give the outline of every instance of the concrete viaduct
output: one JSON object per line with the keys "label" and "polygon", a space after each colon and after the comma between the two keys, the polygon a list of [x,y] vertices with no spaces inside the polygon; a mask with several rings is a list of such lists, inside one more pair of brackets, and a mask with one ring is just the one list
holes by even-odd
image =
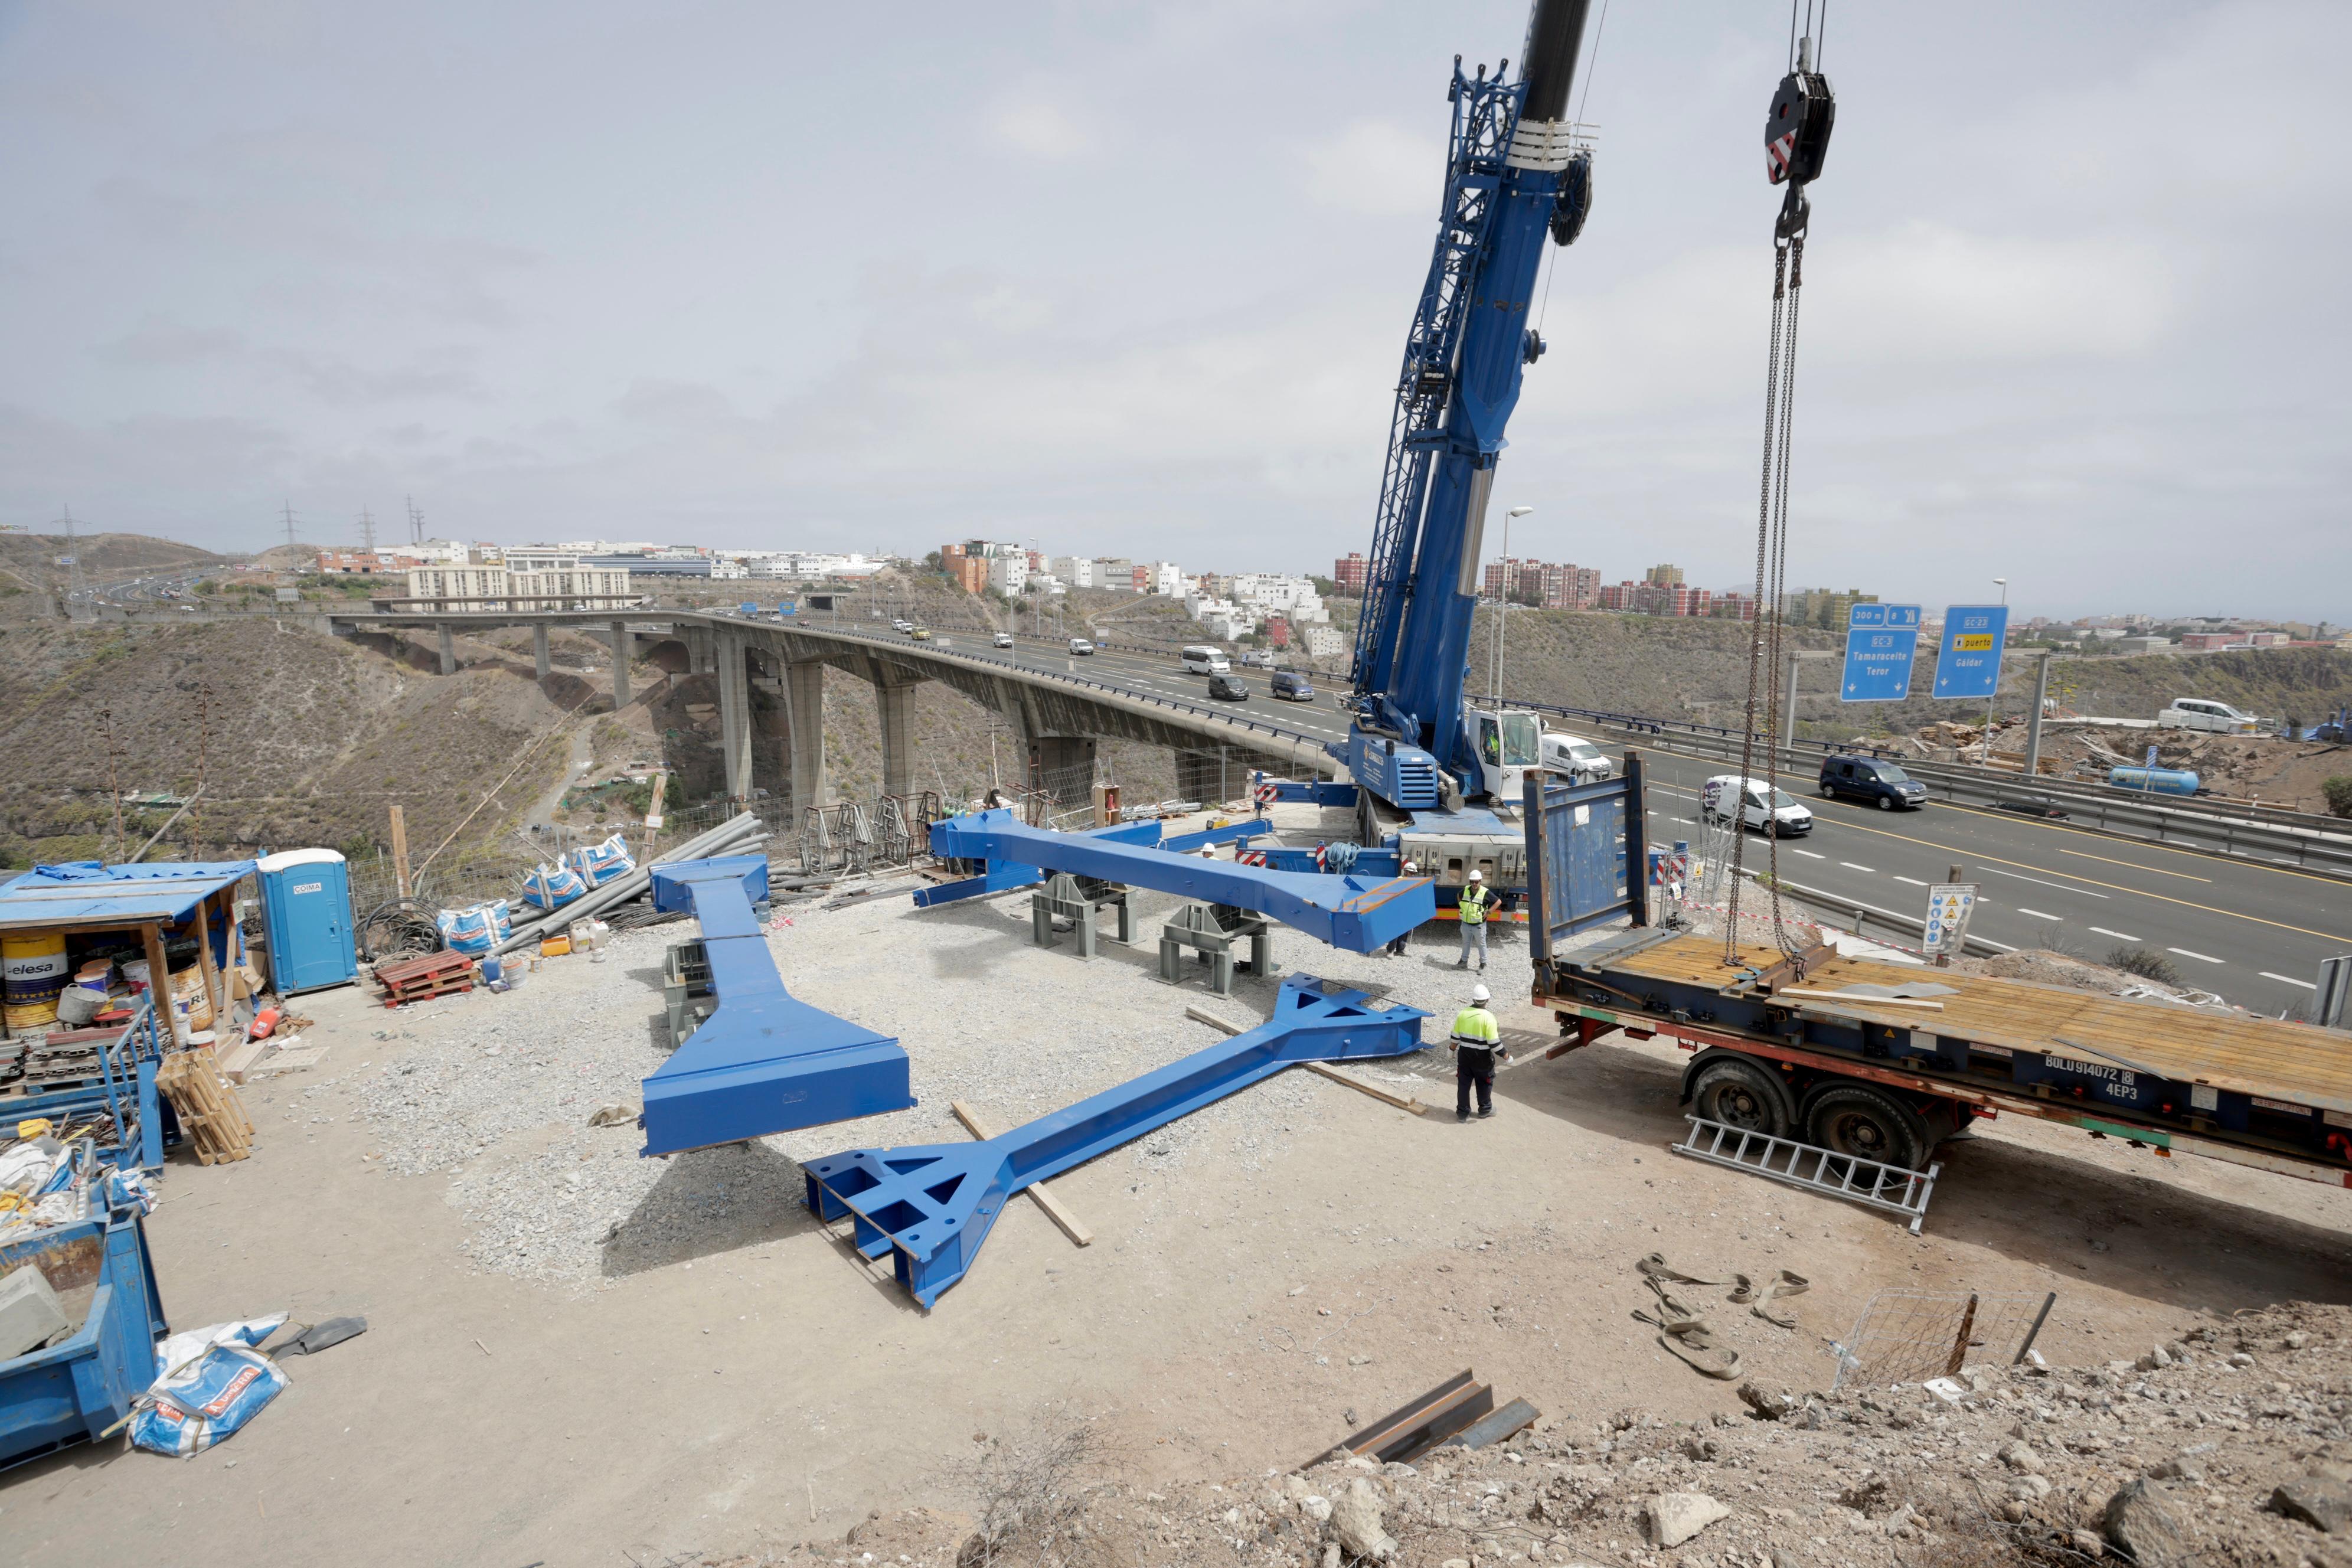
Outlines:
{"label": "concrete viaduct", "polygon": [[733,801],[751,798],[756,716],[750,689],[755,684],[781,697],[793,807],[828,804],[822,710],[825,672],[836,668],[873,685],[879,720],[885,795],[913,792],[913,693],[925,680],[941,681],[1002,717],[1029,757],[1029,781],[1069,806],[1080,803],[1094,777],[1097,742],[1110,738],[1169,747],[1175,752],[1177,790],[1185,799],[1220,799],[1238,786],[1238,770],[1265,767],[1288,777],[1331,773],[1335,766],[1315,738],[1267,723],[970,652],[804,623],[754,620],[723,613],[637,610],[329,613],[327,629],[338,636],[423,629],[437,634],[442,674],[455,673],[457,632],[530,626],[539,679],[551,676],[550,631],[558,626],[601,634],[613,648],[613,698],[616,710],[632,700],[630,665],[639,637],[673,637],[686,646],[692,673],[716,675],[725,791]]}

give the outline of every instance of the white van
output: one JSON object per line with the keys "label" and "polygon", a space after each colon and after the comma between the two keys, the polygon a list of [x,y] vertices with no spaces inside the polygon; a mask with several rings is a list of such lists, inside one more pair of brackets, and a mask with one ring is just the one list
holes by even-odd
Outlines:
{"label": "white van", "polygon": [[2260,718],[2222,702],[2208,700],[2177,699],[2157,717],[2157,727],[2212,731],[2225,733],[2255,733],[2260,728]]}
{"label": "white van", "polygon": [[1547,770],[1570,775],[1581,783],[1607,780],[1615,777],[1615,763],[1594,744],[1581,737],[1557,731],[1545,731],[1541,737],[1541,763]]}
{"label": "white van", "polygon": [[1231,666],[1224,650],[1205,645],[1185,647],[1181,653],[1181,666],[1188,674],[1218,675],[1230,673]]}
{"label": "white van", "polygon": [[1814,818],[1808,808],[1784,791],[1766,782],[1727,774],[1709,778],[1702,787],[1702,817],[1719,821],[1731,817],[1734,800],[1738,801],[1740,825],[1763,832],[1770,824],[1776,837],[1800,837],[1810,833]]}

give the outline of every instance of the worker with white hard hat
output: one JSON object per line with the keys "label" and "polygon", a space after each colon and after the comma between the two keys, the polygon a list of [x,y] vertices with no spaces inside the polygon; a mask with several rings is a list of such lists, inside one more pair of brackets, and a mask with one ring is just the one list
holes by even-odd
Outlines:
{"label": "worker with white hard hat", "polygon": [[1486,923],[1493,899],[1492,891],[1485,884],[1482,871],[1474,868],[1469,873],[1458,898],[1457,910],[1461,931],[1461,953],[1456,968],[1467,968],[1474,946],[1477,955],[1477,968],[1483,973],[1487,963]]}
{"label": "worker with white hard hat", "polygon": [[1488,1007],[1492,995],[1483,983],[1473,987],[1469,1004],[1457,1014],[1450,1032],[1449,1047],[1455,1052],[1457,1073],[1456,1121],[1470,1120],[1474,1088],[1477,1101],[1477,1115],[1482,1119],[1493,1117],[1493,1083],[1497,1058],[1508,1058],[1501,1045],[1498,1022]]}
{"label": "worker with white hard hat", "polygon": [[[1390,956],[1403,956],[1411,931],[1410,927],[1406,931],[1402,932],[1386,946],[1384,952]],[[1401,867],[1401,875],[1407,878],[1419,876],[1419,869],[1416,862],[1407,858]]]}

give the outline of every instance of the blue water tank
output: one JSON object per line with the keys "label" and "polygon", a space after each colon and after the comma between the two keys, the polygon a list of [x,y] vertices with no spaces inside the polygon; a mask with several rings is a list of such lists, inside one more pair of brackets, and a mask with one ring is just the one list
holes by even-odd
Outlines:
{"label": "blue water tank", "polygon": [[2111,767],[2108,782],[2111,786],[2133,791],[2186,796],[2197,795],[2200,777],[2193,771],[2131,766]]}
{"label": "blue water tank", "polygon": [[257,877],[260,886],[272,986],[280,997],[353,982],[358,974],[352,915],[345,857],[331,849],[313,848],[276,853],[257,861]]}

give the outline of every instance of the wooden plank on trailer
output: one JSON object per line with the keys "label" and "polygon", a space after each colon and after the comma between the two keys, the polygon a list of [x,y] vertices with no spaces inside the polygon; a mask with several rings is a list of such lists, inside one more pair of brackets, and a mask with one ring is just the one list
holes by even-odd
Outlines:
{"label": "wooden plank on trailer", "polygon": [[[1094,1234],[1041,1182],[1029,1184],[1024,1190],[1076,1246],[1091,1246]],[[963,1100],[952,1100],[950,1108],[975,1139],[984,1142],[997,1135],[978,1111]]]}

